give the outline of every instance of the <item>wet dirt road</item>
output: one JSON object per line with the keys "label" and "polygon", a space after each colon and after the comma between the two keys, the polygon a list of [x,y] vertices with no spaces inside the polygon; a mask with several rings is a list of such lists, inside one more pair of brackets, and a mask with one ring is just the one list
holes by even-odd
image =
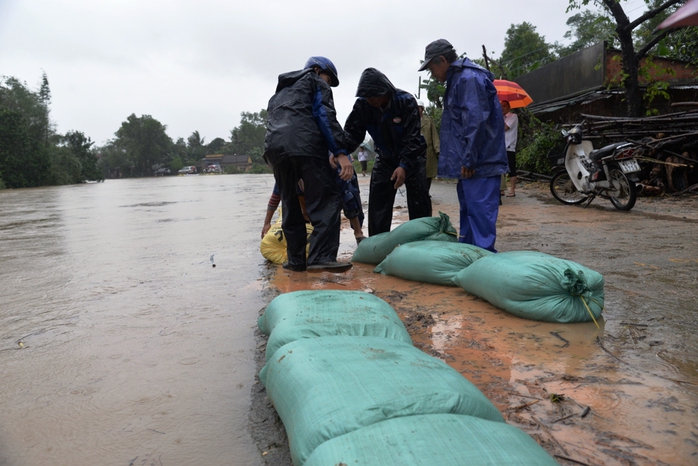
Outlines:
{"label": "wet dirt road", "polygon": [[[484,392],[504,414],[507,421],[529,433],[562,464],[612,465],[698,465],[698,289],[698,198],[641,199],[630,213],[619,212],[607,201],[597,200],[586,209],[558,204],[544,186],[533,183],[520,187],[515,198],[505,198],[499,214],[497,250],[502,251],[535,250],[578,262],[605,275],[605,310],[600,324],[551,324],[516,318],[457,288],[417,283],[373,273],[373,266],[357,263],[351,271],[343,275],[291,273],[272,267],[269,294],[305,289],[368,290],[391,304],[401,316],[417,346],[453,366]],[[435,213],[443,210],[457,225],[458,213],[454,184],[439,181],[431,187]],[[273,464],[282,464],[283,450],[278,435],[273,442],[257,442]],[[354,248],[348,228],[343,230],[341,256],[348,260]],[[405,198],[397,196],[395,223],[406,221]],[[361,180],[363,198],[367,198],[367,178]]]}

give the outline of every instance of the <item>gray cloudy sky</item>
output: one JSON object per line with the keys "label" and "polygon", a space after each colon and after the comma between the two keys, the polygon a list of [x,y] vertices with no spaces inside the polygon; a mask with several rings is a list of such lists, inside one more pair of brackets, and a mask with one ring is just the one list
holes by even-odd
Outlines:
{"label": "gray cloudy sky", "polygon": [[239,124],[241,111],[256,112],[266,107],[280,73],[301,68],[310,55],[325,55],[337,65],[341,85],[333,91],[339,120],[343,124],[353,104],[357,81],[364,68],[371,66],[383,71],[397,87],[416,94],[419,78],[428,74],[416,72],[428,41],[446,37],[459,53],[466,52],[471,59],[481,56],[483,44],[497,56],[502,52],[505,33],[512,23],[531,22],[548,42],[564,41],[567,0],[217,0],[0,0],[0,75],[15,77],[37,90],[43,70],[47,73],[52,93],[51,115],[59,133],[80,130],[100,146],[110,139],[130,114],[149,114],[167,126],[167,133],[174,139],[189,136],[195,129],[209,142],[217,136],[229,140],[230,130]]}

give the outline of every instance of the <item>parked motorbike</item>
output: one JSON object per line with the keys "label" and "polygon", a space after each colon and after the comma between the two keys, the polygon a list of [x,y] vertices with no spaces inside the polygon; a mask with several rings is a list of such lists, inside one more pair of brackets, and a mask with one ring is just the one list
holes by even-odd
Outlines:
{"label": "parked motorbike", "polygon": [[580,204],[587,201],[586,207],[597,197],[608,199],[619,210],[629,211],[636,204],[637,190],[635,183],[639,181],[637,174],[642,169],[634,155],[636,144],[624,142],[612,144],[594,151],[591,141],[582,139],[583,135],[580,124],[568,132],[563,130],[566,143],[564,153],[549,157],[550,161],[556,171],[550,182],[551,193],[560,202],[570,205]]}

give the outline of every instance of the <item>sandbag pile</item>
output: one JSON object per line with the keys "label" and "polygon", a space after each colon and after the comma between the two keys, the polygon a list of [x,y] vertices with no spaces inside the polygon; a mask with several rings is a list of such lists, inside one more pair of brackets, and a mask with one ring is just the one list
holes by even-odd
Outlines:
{"label": "sandbag pile", "polygon": [[300,291],[278,295],[267,307],[264,313],[258,320],[258,327],[264,334],[269,335],[265,355],[267,362],[279,348],[298,339],[340,335],[361,336],[374,336],[397,340],[411,345],[412,341],[402,322],[391,306],[383,300],[371,294],[358,291],[343,291],[323,290],[321,291]]}
{"label": "sandbag pile", "polygon": [[427,217],[411,220],[400,225],[391,231],[371,236],[361,241],[353,255],[352,261],[371,264],[378,264],[399,245],[419,241],[429,240],[453,242],[457,242],[457,233],[446,214],[439,212],[439,217]]}
{"label": "sandbag pile", "polygon": [[441,285],[454,286],[453,277],[478,259],[495,254],[487,250],[473,245],[455,242],[433,241],[416,241],[398,246],[373,270],[375,272],[411,280]]}
{"label": "sandbag pile", "polygon": [[[286,429],[294,465],[318,465],[356,464],[381,466],[392,465],[556,465],[555,461],[525,433],[505,423],[500,413],[478,389],[447,364],[418,350],[402,332],[404,326],[388,304],[372,295],[359,292],[319,290],[290,293],[276,297],[259,320],[260,330],[269,334],[275,350],[267,350],[267,363],[260,373],[260,378]],[[284,337],[276,337],[275,332],[285,333]],[[358,323],[365,317],[366,325]]]}
{"label": "sandbag pile", "polygon": [[561,323],[594,322],[600,318],[604,304],[604,280],[602,275],[580,264],[535,251],[524,251],[493,253],[473,245],[440,241],[421,241],[417,240],[397,247],[376,266],[375,272],[411,280],[442,285],[457,285],[469,293],[484,299],[495,306],[517,316],[533,320]]}
{"label": "sandbag pile", "polygon": [[497,253],[480,259],[458,273],[454,278],[455,283],[469,293],[482,298],[499,308],[520,317],[541,321],[567,323],[596,321],[600,316],[604,305],[604,280],[601,274],[575,262],[562,259],[543,253],[531,251],[518,251]]}

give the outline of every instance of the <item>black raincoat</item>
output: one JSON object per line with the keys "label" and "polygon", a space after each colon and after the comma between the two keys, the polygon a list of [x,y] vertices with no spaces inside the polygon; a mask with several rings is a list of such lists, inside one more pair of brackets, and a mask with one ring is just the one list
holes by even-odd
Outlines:
{"label": "black raincoat", "polygon": [[[416,100],[412,95],[395,87],[384,74],[373,68],[368,68],[362,73],[357,90],[357,99],[345,125],[346,141],[350,151],[355,150],[364,140],[367,131],[375,143],[377,156],[371,176],[371,184],[369,196],[369,235],[390,231],[393,205],[397,191],[394,187],[395,181],[390,179],[396,168],[401,167],[406,170],[406,186],[409,215],[410,219],[431,216],[431,203],[428,193],[426,177],[426,145],[421,134],[420,116]],[[365,98],[388,95],[389,99],[383,108],[372,107]]]}
{"label": "black raincoat", "polygon": [[345,147],[342,129],[336,118],[332,92],[330,86],[310,68],[280,75],[275,93],[268,103],[267,128],[265,137],[264,160],[273,167],[281,158],[299,156],[308,156],[328,158],[328,151],[335,154],[348,153]]}
{"label": "black raincoat", "polygon": [[[310,68],[280,75],[276,92],[269,102],[265,140],[264,160],[272,167],[282,200],[282,229],[287,242],[288,267],[294,270],[305,270],[307,266],[335,262],[339,246],[341,199],[336,172],[329,164],[329,152],[336,154],[347,153],[344,143],[344,134],[337,120],[330,86]],[[306,210],[314,231],[307,237],[304,217],[298,198],[297,191],[299,179],[304,181]],[[306,245],[309,239],[310,246],[306,262]]]}

